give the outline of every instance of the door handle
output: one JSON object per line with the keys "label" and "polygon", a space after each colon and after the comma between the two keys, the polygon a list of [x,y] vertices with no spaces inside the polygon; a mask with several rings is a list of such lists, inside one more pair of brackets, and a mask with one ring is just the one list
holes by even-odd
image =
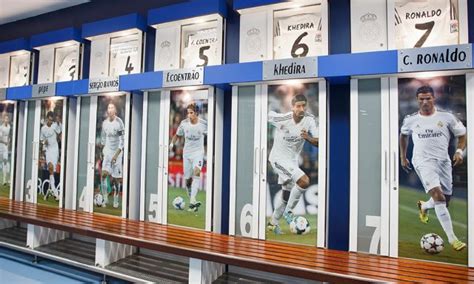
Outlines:
{"label": "door handle", "polygon": [[388,167],[387,162],[388,164],[388,155],[387,151],[384,151],[384,180],[387,181],[388,179]]}
{"label": "door handle", "polygon": [[265,148],[262,148],[261,151],[260,159],[261,159],[260,167],[260,171],[261,175],[264,175],[264,162],[265,162],[264,158]]}
{"label": "door handle", "polygon": [[396,181],[397,183],[397,175],[396,177],[397,169],[397,157],[396,152],[393,152],[393,187],[395,191],[397,188]]}
{"label": "door handle", "polygon": [[258,154],[258,147],[255,147],[254,152],[254,174],[258,174],[258,159],[260,158],[257,158]]}

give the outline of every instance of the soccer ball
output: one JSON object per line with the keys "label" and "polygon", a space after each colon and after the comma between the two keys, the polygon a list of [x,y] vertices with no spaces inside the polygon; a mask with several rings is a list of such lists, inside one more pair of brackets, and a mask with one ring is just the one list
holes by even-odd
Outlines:
{"label": "soccer ball", "polygon": [[102,206],[104,202],[104,198],[103,198],[102,194],[98,193],[94,196],[94,204],[97,206]]}
{"label": "soccer ball", "polygon": [[442,238],[438,235],[434,233],[430,233],[423,236],[420,241],[420,245],[423,250],[427,253],[432,254],[437,254],[441,252],[444,248],[444,242]]}
{"label": "soccer ball", "polygon": [[180,196],[178,196],[173,200],[172,204],[175,209],[179,210],[183,210],[185,207],[185,203],[184,199]]}
{"label": "soccer ball", "polygon": [[301,216],[296,216],[290,224],[290,230],[291,232],[299,235],[303,235],[309,233],[311,228],[309,222],[305,217]]}

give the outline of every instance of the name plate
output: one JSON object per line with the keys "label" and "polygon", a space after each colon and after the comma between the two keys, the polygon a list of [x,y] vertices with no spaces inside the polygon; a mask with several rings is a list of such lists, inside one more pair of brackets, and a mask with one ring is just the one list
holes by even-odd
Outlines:
{"label": "name plate", "polygon": [[443,70],[460,69],[464,69],[471,68],[472,64],[472,48],[471,44],[465,44],[461,45],[445,46],[427,48],[405,49],[398,51],[398,72],[429,71]]}
{"label": "name plate", "polygon": [[32,86],[32,97],[35,98],[48,97],[55,96],[56,94],[56,84],[54,83],[46,83],[42,84],[37,84]]}
{"label": "name plate", "polygon": [[274,80],[291,79],[308,78],[312,78],[317,77],[317,57],[303,57],[305,58],[284,59],[280,60],[266,61],[263,62],[263,80]]}
{"label": "name plate", "polygon": [[6,90],[8,89],[4,88],[0,88],[0,101],[6,100]]}
{"label": "name plate", "polygon": [[114,92],[119,91],[119,77],[105,77],[101,78],[93,78],[89,79],[88,92],[89,93],[97,93],[110,92]]}
{"label": "name plate", "polygon": [[168,87],[187,86],[202,85],[204,81],[204,67],[197,67],[195,68],[180,69],[174,70],[169,70],[163,71],[163,80],[162,87]]}

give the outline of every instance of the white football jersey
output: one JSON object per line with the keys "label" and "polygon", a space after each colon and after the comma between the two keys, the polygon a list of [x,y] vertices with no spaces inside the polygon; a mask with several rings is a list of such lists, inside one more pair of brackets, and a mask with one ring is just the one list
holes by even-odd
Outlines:
{"label": "white football jersey", "polygon": [[183,68],[189,68],[196,67],[219,64],[218,59],[219,59],[218,52],[218,47],[217,28],[206,29],[200,30],[195,33],[189,35],[183,51]]}
{"label": "white football jersey", "polygon": [[192,124],[189,118],[182,120],[176,133],[177,136],[184,136],[185,142],[183,152],[184,156],[190,155],[194,153],[204,153],[204,136],[207,135],[207,121],[199,118],[197,124]]}
{"label": "white football jersey", "polygon": [[321,34],[322,26],[320,14],[303,14],[284,18],[278,19],[275,37],[274,38],[274,59],[315,56],[322,53],[322,38]]}
{"label": "white football jersey", "polygon": [[422,161],[430,159],[445,160],[449,160],[448,148],[450,140],[450,133],[457,137],[466,134],[466,129],[462,122],[456,118],[453,114],[444,111],[436,110],[435,113],[429,116],[421,116],[418,112],[411,115],[407,115],[404,119],[401,129],[401,133],[404,135],[411,135],[414,145],[412,161],[415,164]]}
{"label": "white football jersey", "polygon": [[124,145],[124,141],[125,129],[123,121],[117,116],[111,122],[108,118],[104,120],[102,126],[101,139],[101,143],[104,147],[103,148],[103,154],[107,156],[110,154],[114,155],[118,148],[123,151]]}
{"label": "white football jersey", "polygon": [[397,49],[458,44],[459,32],[457,12],[451,0],[419,0],[417,1],[399,0],[395,2],[395,43]]}
{"label": "white football jersey", "polygon": [[57,149],[59,148],[57,135],[61,133],[61,125],[55,122],[53,122],[50,127],[46,124],[43,125],[40,132],[40,140],[44,142],[47,141],[47,145],[45,147],[46,150]]}
{"label": "white football jersey", "polygon": [[306,130],[310,136],[315,138],[319,137],[318,125],[317,124],[316,117],[306,112],[305,115],[299,123],[296,123],[293,118],[293,112],[289,112],[281,114],[271,111],[268,115],[268,123],[275,127],[274,139],[273,146],[270,153],[269,158],[270,161],[293,161],[291,162],[297,161],[304,145],[305,139],[301,137],[301,131]]}
{"label": "white football jersey", "polygon": [[131,36],[126,39],[119,38],[115,40],[113,38],[110,47],[110,76],[117,76],[127,74],[139,73],[141,64],[140,65],[139,50],[139,41],[136,35],[135,36]]}
{"label": "white football jersey", "polygon": [[10,75],[10,85],[11,87],[18,86],[24,86],[28,84],[29,80],[30,55],[31,54],[23,54],[25,55],[12,56],[11,58]]}
{"label": "white football jersey", "polygon": [[0,143],[7,144],[9,144],[8,143],[10,139],[10,135],[11,127],[9,124],[5,126],[6,125],[2,123],[0,126]]}
{"label": "white football jersey", "polygon": [[55,82],[67,81],[74,80],[78,78],[78,74],[77,73],[79,69],[77,64],[78,56],[77,46],[73,46],[70,48],[62,48],[56,50],[55,77]]}

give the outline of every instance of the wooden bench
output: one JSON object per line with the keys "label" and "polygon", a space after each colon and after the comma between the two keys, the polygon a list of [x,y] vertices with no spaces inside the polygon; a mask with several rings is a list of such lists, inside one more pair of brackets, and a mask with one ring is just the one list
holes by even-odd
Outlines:
{"label": "wooden bench", "polygon": [[101,215],[56,208],[8,200],[0,197],[0,217],[26,223],[64,231],[167,253],[198,259],[280,274],[321,281],[338,282],[441,282],[474,282],[474,269],[459,266],[406,259],[393,258],[331,250],[299,245],[293,245],[224,235],[146,222],[123,219]]}

